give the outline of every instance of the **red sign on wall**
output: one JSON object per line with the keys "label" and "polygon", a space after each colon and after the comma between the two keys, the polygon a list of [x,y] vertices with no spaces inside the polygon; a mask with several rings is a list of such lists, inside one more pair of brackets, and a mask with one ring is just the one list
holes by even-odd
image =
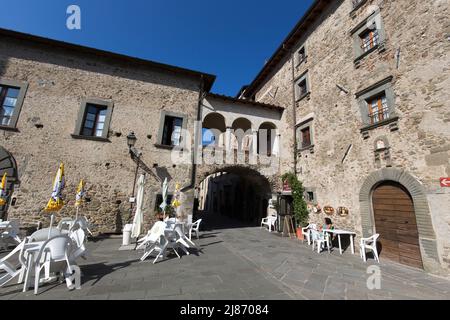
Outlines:
{"label": "red sign on wall", "polygon": [[441,187],[450,187],[450,177],[445,177],[447,178],[440,178],[440,181]]}
{"label": "red sign on wall", "polygon": [[291,192],[292,190],[287,180],[283,182],[283,192]]}

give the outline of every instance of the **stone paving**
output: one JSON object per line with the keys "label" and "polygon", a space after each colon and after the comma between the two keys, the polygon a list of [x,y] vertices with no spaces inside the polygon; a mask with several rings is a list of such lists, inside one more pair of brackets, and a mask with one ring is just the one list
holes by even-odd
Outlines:
{"label": "stone paving", "polygon": [[330,254],[313,252],[309,246],[298,240],[280,236],[259,228],[245,227],[204,231],[198,243],[201,249],[179,259],[173,254],[166,259],[153,265],[151,260],[140,262],[141,251],[118,251],[122,238],[115,236],[88,242],[88,247],[91,255],[88,260],[81,260],[80,265],[83,273],[81,290],[68,291],[65,285],[57,283],[41,286],[39,295],[35,296],[32,290],[22,294],[22,287],[14,284],[0,289],[0,299],[163,299],[171,300],[212,299],[216,300],[303,299],[450,299],[450,281],[427,274],[422,271],[383,261],[380,265],[382,277],[380,290],[369,290],[366,285],[367,269],[373,262],[365,263],[356,255],[346,252],[341,256],[336,249]]}

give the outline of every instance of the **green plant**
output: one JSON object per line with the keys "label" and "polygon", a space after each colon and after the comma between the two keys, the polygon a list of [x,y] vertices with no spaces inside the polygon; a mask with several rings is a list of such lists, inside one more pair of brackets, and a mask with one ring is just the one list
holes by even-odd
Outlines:
{"label": "green plant", "polygon": [[304,188],[302,182],[298,180],[297,176],[292,173],[287,173],[282,176],[282,182],[287,181],[292,191],[293,203],[294,217],[298,226],[306,226],[309,221],[309,212],[307,209],[307,204],[304,198]]}

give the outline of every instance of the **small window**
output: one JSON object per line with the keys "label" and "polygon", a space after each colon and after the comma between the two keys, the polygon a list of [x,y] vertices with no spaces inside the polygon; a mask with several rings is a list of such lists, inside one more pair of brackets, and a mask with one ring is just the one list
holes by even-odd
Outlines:
{"label": "small window", "polygon": [[0,114],[0,124],[3,126],[10,126],[13,115],[17,104],[20,88],[5,86],[0,86],[0,103],[1,107]]}
{"label": "small window", "polygon": [[355,9],[361,6],[366,0],[352,0],[353,9]]}
{"label": "small window", "polygon": [[383,92],[382,94],[376,97],[370,99],[366,101],[368,106],[369,116],[371,123],[371,124],[375,124],[381,121],[385,120],[389,118],[389,107],[387,101],[386,94]]}
{"label": "small window", "polygon": [[310,191],[307,191],[306,194],[306,201],[309,202],[314,202],[314,192]]}
{"label": "small window", "polygon": [[[162,211],[160,207],[161,203],[162,205],[163,199],[162,194],[158,194],[156,195],[154,211],[156,212],[160,212]],[[167,202],[166,200],[167,205],[170,205],[172,202],[173,195],[169,195],[168,193],[167,198]]]}
{"label": "small window", "polygon": [[299,95],[301,96],[305,95],[308,91],[307,90],[307,83],[305,78],[304,80],[299,83],[298,82],[299,91]]}
{"label": "small window", "polygon": [[360,22],[357,26],[350,31],[354,43],[353,45],[355,54],[355,58],[354,62],[358,67],[360,63],[360,60],[377,49],[379,53],[385,51],[386,47],[386,38],[384,28],[380,11],[376,10],[368,17],[364,20]]}
{"label": "small window", "polygon": [[361,47],[364,53],[375,47],[379,44],[379,34],[377,29],[369,29],[360,35],[362,45]]}
{"label": "small window", "polygon": [[314,144],[313,139],[313,119],[309,119],[297,125],[297,132],[296,136],[297,142],[297,148],[300,152],[307,149],[312,150]]}
{"label": "small window", "polygon": [[183,122],[183,118],[170,116],[166,116],[164,121],[164,125],[162,139],[161,144],[167,146],[179,146],[181,142],[181,135]]}
{"label": "small window", "polygon": [[366,131],[378,126],[387,124],[392,125],[391,130],[394,131],[396,127],[394,125],[398,116],[395,110],[395,97],[392,85],[393,76],[390,76],[360,91],[355,94],[359,104],[363,125],[362,131]]}
{"label": "small window", "polygon": [[105,124],[107,112],[107,107],[98,105],[91,104],[87,104],[85,118],[83,124],[83,129],[81,134],[84,136],[101,137],[103,136],[103,132],[105,128]]}
{"label": "small window", "polygon": [[0,128],[7,130],[10,129],[15,129],[16,127],[19,115],[23,102],[28,84],[16,81],[0,79]]}
{"label": "small window", "polygon": [[308,74],[307,70],[304,74],[295,81],[295,91],[296,99],[297,101],[301,100],[307,96],[309,95],[310,89],[308,78]]}
{"label": "small window", "polygon": [[108,137],[109,129],[109,125],[111,120],[113,105],[112,101],[108,101],[96,99],[84,99],[82,102],[80,111],[76,125],[75,132],[71,137],[78,139],[88,139],[106,141]]}
{"label": "small window", "polygon": [[310,146],[311,146],[311,131],[309,126],[301,130],[301,138],[302,136],[301,146],[302,148],[306,148]]}
{"label": "small window", "polygon": [[304,46],[303,47],[302,46],[298,52],[298,64],[300,64],[305,61],[307,57],[306,54],[306,50]]}

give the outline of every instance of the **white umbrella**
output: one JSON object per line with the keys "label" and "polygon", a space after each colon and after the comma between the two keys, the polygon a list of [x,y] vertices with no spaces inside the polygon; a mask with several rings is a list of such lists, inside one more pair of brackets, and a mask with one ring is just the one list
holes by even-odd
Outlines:
{"label": "white umbrella", "polygon": [[166,208],[168,204],[167,203],[168,183],[167,178],[166,177],[163,183],[162,192],[162,194],[163,202],[161,203],[160,208],[163,210],[164,214],[164,219],[165,217],[165,208]]}
{"label": "white umbrella", "polygon": [[145,175],[141,175],[138,181],[137,195],[136,204],[136,210],[134,218],[132,227],[131,236],[133,238],[138,238],[141,233],[143,222],[143,212],[142,208],[144,195]]}

